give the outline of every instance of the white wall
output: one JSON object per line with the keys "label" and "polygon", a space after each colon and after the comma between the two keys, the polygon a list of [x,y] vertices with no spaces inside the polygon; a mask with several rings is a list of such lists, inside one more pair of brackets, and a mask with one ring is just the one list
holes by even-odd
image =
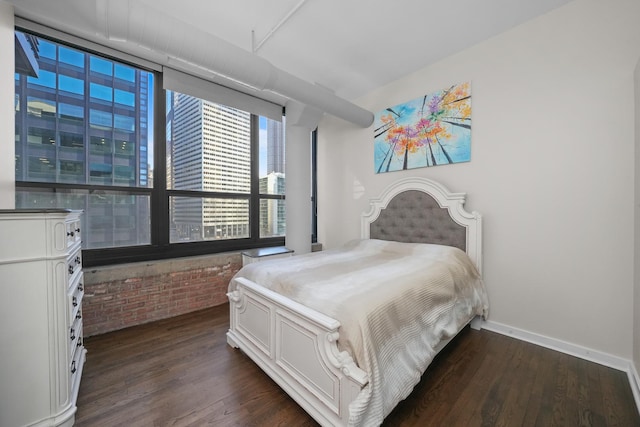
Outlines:
{"label": "white wall", "polygon": [[[329,249],[359,235],[360,213],[366,210],[368,198],[377,196],[390,182],[409,176],[425,176],[439,181],[451,190],[468,192],[467,208],[484,214],[484,275],[491,298],[490,320],[631,360],[633,343],[634,189],[634,67],[640,55],[640,2],[633,0],[578,0],[368,94],[358,102],[374,112],[462,81],[472,81],[472,160],[468,163],[375,175],[373,170],[372,129],[363,130],[327,116],[319,126],[319,239]],[[437,43],[437,38],[429,38],[424,43]],[[390,54],[385,60],[402,60]]]}
{"label": "white wall", "polygon": [[15,127],[14,92],[14,74],[15,70],[14,53],[14,21],[13,6],[0,0],[0,52],[2,52],[0,63],[0,154],[0,200],[0,208],[10,209],[15,207],[15,162],[14,131]]}

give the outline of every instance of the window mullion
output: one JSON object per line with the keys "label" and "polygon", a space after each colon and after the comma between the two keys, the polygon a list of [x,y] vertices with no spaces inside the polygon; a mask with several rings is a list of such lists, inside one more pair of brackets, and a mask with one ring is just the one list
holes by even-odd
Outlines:
{"label": "window mullion", "polygon": [[259,165],[260,161],[259,150],[259,117],[253,114],[251,116],[251,173],[251,188],[250,211],[249,219],[250,223],[250,236],[253,241],[258,241],[260,238],[260,208],[259,185]]}
{"label": "window mullion", "polygon": [[167,189],[166,140],[166,94],[162,84],[162,73],[154,73],[155,82],[154,87],[155,104],[154,107],[154,166],[153,189],[151,200],[151,243],[158,246],[164,246],[169,245],[170,235],[169,225],[170,221],[169,202],[169,197]]}

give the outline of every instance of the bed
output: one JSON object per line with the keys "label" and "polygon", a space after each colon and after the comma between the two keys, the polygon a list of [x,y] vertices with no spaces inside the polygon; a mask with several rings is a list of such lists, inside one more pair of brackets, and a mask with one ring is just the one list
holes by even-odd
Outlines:
{"label": "bed", "polygon": [[229,345],[242,350],[322,426],[379,425],[397,403],[407,397],[435,355],[461,330],[468,324],[477,329],[488,312],[488,301],[482,278],[482,242],[481,215],[464,209],[465,194],[450,192],[437,182],[423,178],[410,178],[394,182],[379,198],[371,200],[370,210],[361,216],[361,238],[331,250],[251,264],[242,268],[229,283],[230,327],[226,337]]}

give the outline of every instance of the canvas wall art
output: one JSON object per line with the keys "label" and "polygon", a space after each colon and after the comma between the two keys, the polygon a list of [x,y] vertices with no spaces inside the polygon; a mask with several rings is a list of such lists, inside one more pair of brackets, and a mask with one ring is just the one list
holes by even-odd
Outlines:
{"label": "canvas wall art", "polygon": [[380,173],[470,161],[471,147],[471,82],[465,82],[380,111],[375,115],[374,128],[374,164],[376,173]]}

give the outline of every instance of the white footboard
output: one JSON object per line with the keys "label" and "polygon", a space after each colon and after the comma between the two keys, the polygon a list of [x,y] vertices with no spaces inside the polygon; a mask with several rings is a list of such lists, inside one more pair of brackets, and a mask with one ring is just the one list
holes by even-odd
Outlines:
{"label": "white footboard", "polygon": [[333,426],[346,425],[349,417],[348,405],[354,400],[368,380],[367,374],[357,366],[348,353],[339,351],[337,345],[339,322],[243,278],[237,278],[237,290],[228,294],[230,302],[230,328],[227,334],[228,345],[241,349],[255,362],[307,412],[323,426]]}

